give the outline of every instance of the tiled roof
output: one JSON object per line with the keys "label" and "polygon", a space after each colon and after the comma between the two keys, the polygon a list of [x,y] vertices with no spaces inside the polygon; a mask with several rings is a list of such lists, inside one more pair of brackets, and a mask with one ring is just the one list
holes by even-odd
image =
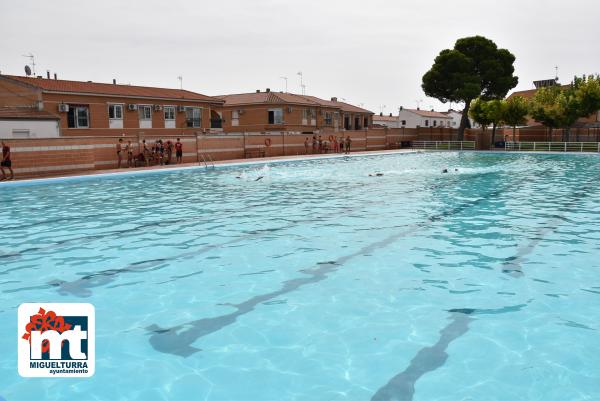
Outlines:
{"label": "tiled roof", "polygon": [[314,106],[319,105],[314,102],[306,99],[299,95],[289,93],[277,92],[254,92],[252,93],[236,94],[215,96],[225,101],[225,106],[229,106],[253,104],[265,103],[266,104],[282,104],[280,103],[300,104]]}
{"label": "tiled roof", "polygon": [[29,108],[4,107],[6,108],[0,108],[0,119],[28,119],[51,120],[58,120],[61,118],[59,116],[46,111],[39,111],[35,109]]}
{"label": "tiled roof", "polygon": [[403,109],[409,111],[422,116],[425,117],[446,118],[450,118],[449,116],[443,113],[439,112],[423,110],[413,109]]}
{"label": "tiled roof", "polygon": [[[507,99],[509,99],[516,96],[520,96],[525,98],[528,99],[533,97],[537,91],[539,89],[535,88],[537,89],[533,89],[518,91],[516,91],[510,94]],[[561,85],[562,88],[565,89],[569,87],[569,85]]]}
{"label": "tiled roof", "polygon": [[297,104],[311,106],[321,106],[325,107],[338,108],[343,111],[359,113],[372,113],[371,111],[343,102],[326,100],[313,96],[279,92],[255,92],[251,93],[225,95],[215,96],[226,101],[225,106],[229,106],[266,103],[267,104]]}
{"label": "tiled roof", "polygon": [[383,115],[385,116],[378,115],[374,115],[373,117],[373,121],[386,121],[397,122],[399,118],[398,116],[389,116]]}
{"label": "tiled roof", "polygon": [[37,78],[19,76],[1,75],[3,77],[18,81],[50,92],[63,92],[93,94],[120,96],[125,96],[168,99],[179,100],[193,100],[207,102],[223,103],[219,99],[186,90],[127,85],[107,83],[88,82]]}

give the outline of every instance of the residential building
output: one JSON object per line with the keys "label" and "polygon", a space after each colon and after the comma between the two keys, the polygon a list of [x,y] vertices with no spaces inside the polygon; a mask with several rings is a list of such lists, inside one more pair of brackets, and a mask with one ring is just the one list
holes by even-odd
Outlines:
{"label": "residential building", "polygon": [[264,91],[258,91],[250,93],[235,94],[216,96],[225,102],[220,110],[224,118],[223,128],[224,132],[291,132],[308,134],[334,132],[346,130],[361,130],[369,127],[372,123],[372,112],[337,100],[337,98],[326,100],[311,96],[280,92],[272,92],[268,88]]}
{"label": "residential building", "polygon": [[[462,112],[457,110],[450,109],[446,112],[442,112],[451,118],[451,120],[450,127],[458,129],[460,125],[462,118],[463,113]],[[472,128],[480,128],[480,125],[476,123],[473,119],[469,117],[469,121],[471,129]]]}
{"label": "residential building", "polygon": [[[14,108],[33,113],[41,112],[58,117],[60,136],[68,136],[161,135],[191,134],[212,128],[219,129],[221,120],[217,109],[224,103],[222,100],[185,90],[126,85],[114,83],[83,82],[36,77],[0,75],[0,110]],[[39,117],[28,123],[31,127],[26,129],[34,130],[33,121],[39,121]]]}
{"label": "residential building", "polygon": [[383,115],[383,113],[378,114],[380,115],[375,115],[372,117],[374,126],[392,128],[401,128],[401,122],[398,116],[393,116],[391,112],[389,115]]}
{"label": "residential building", "polygon": [[425,127],[442,128],[451,128],[452,118],[446,114],[432,110],[430,111],[418,109],[406,109],[400,106],[398,119],[400,123],[400,127],[409,128]]}

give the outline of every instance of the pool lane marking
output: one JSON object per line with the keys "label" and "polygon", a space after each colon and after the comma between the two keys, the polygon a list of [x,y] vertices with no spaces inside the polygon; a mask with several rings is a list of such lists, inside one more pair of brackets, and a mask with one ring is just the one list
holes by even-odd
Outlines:
{"label": "pool lane marking", "polygon": [[190,356],[201,350],[190,345],[200,338],[218,331],[227,326],[232,324],[241,316],[251,312],[259,304],[296,290],[306,285],[315,283],[326,279],[329,274],[337,270],[339,266],[354,258],[385,247],[403,237],[414,234],[416,230],[428,228],[431,222],[437,222],[498,195],[504,190],[497,189],[471,202],[465,202],[455,207],[429,217],[426,222],[415,223],[407,226],[403,230],[375,243],[370,244],[359,249],[355,252],[341,257],[333,261],[322,262],[310,269],[299,270],[307,276],[292,279],[282,282],[282,287],[278,290],[255,296],[239,304],[227,304],[237,309],[231,313],[209,318],[202,318],[168,328],[163,328],[155,324],[148,326],[147,330],[151,333],[149,340],[152,347],[157,351],[185,357]]}
{"label": "pool lane marking", "polygon": [[371,401],[412,401],[415,391],[415,384],[422,376],[443,366],[449,356],[446,351],[449,344],[465,334],[469,329],[469,324],[477,319],[472,318],[471,315],[482,314],[494,314],[516,312],[527,306],[527,304],[518,304],[520,305],[509,306],[496,309],[477,309],[469,308],[448,310],[450,322],[440,332],[440,336],[437,342],[433,346],[421,348],[411,361],[406,369],[393,377],[372,396]]}

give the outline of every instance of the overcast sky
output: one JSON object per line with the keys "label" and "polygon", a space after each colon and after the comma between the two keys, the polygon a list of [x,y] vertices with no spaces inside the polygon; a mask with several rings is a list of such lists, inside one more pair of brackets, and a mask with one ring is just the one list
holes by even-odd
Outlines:
{"label": "overcast sky", "polygon": [[37,75],[45,75],[46,70],[58,73],[59,78],[108,82],[115,78],[121,83],[179,88],[178,75],[183,76],[183,88],[209,95],[247,92],[261,89],[284,90],[283,76],[288,76],[288,91],[301,93],[298,71],[302,71],[308,94],[326,98],[335,96],[378,113],[383,104],[385,113],[396,112],[399,106],[414,108],[421,98],[421,108],[447,109],[448,105],[426,97],[421,90],[421,77],[428,70],[439,51],[452,46],[457,38],[479,34],[489,38],[516,55],[516,73],[519,77],[518,89],[530,89],[534,79],[553,78],[556,65],[561,81],[566,82],[575,74],[600,72],[598,2],[593,0],[496,0],[410,1],[354,0],[286,1],[282,0],[160,1],[78,1],[0,0],[0,69],[1,73],[24,75],[23,68],[29,60],[21,56],[30,52],[35,55]]}

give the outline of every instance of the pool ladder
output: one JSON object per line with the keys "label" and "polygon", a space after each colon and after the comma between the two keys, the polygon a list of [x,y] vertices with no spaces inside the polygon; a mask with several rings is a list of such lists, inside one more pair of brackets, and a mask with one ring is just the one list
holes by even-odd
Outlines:
{"label": "pool ladder", "polygon": [[199,153],[201,160],[199,161],[199,165],[205,164],[204,165],[206,168],[207,169],[211,166],[214,170],[215,166],[214,161],[211,155],[209,154]]}

